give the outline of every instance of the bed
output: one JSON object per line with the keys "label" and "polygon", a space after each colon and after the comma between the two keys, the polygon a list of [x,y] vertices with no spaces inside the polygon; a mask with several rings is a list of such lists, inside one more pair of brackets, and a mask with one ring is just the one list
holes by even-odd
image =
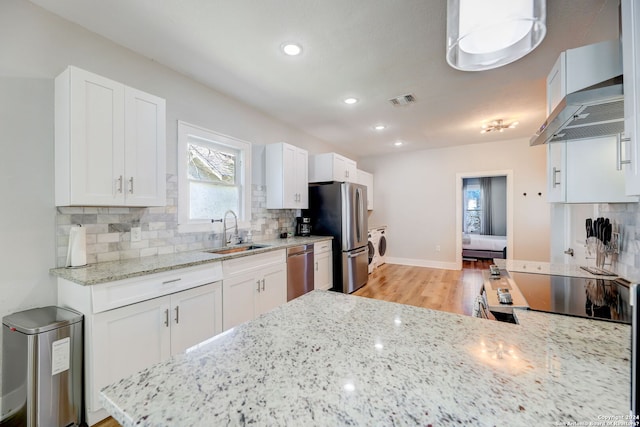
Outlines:
{"label": "bed", "polygon": [[463,258],[495,258],[506,259],[506,236],[483,235],[475,234],[464,234],[462,241],[462,252]]}

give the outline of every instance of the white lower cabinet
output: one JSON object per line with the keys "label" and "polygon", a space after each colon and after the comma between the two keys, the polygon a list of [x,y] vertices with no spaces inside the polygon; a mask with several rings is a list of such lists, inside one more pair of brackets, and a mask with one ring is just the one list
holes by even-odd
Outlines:
{"label": "white lower cabinet", "polygon": [[93,320],[93,345],[95,366],[101,368],[94,371],[94,389],[92,407],[99,407],[99,390],[106,386],[164,360],[222,332],[222,318],[221,283],[217,282],[184,291],[96,314]]}
{"label": "white lower cabinet", "polygon": [[218,262],[202,266],[187,268],[130,279],[90,286],[79,285],[63,279],[58,280],[58,304],[84,313],[85,383],[86,422],[91,426],[108,416],[100,404],[100,389],[134,373],[160,362],[222,332],[222,264]]}
{"label": "white lower cabinet", "polygon": [[333,270],[331,241],[326,241],[322,242],[318,242],[314,244],[314,289],[327,290],[332,288]]}
{"label": "white lower cabinet", "polygon": [[280,250],[256,255],[223,261],[224,278],[223,283],[223,330],[228,329],[255,318],[286,302],[287,298],[287,278],[286,251]]}

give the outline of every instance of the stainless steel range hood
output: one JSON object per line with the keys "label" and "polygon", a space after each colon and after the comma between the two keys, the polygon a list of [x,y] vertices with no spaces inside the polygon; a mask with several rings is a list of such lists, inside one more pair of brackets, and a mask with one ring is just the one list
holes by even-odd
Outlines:
{"label": "stainless steel range hood", "polygon": [[531,146],[562,141],[601,137],[618,134],[624,132],[624,109],[622,75],[614,78],[569,94],[561,101],[538,131],[530,140]]}

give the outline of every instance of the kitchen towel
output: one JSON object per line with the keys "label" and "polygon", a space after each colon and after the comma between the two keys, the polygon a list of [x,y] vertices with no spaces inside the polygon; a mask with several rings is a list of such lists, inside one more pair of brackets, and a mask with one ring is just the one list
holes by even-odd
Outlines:
{"label": "kitchen towel", "polygon": [[86,228],[79,225],[71,227],[69,237],[69,244],[67,254],[66,267],[77,267],[87,265],[86,246]]}

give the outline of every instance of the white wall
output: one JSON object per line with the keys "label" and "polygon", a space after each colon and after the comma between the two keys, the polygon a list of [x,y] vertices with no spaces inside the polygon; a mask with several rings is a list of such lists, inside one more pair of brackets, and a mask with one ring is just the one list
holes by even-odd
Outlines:
{"label": "white wall", "polygon": [[53,147],[52,143],[53,121],[51,106],[53,102],[53,82],[39,79],[21,79],[1,78],[0,83],[0,148],[0,194],[2,198],[2,208],[0,212],[0,243],[2,247],[0,259],[0,317],[18,310],[55,303],[55,283],[46,273],[47,268],[54,265],[55,251],[54,241],[55,225],[55,209],[53,205]]}
{"label": "white wall", "polygon": [[388,261],[392,262],[449,268],[455,268],[456,253],[456,232],[459,227],[456,223],[456,174],[480,172],[475,176],[481,176],[483,171],[513,170],[514,232],[514,248],[507,248],[514,259],[549,261],[549,206],[545,199],[546,179],[546,146],[530,147],[527,139],[508,141],[395,154],[382,157],[369,157],[360,160],[359,167],[374,173],[375,208],[369,218],[370,225],[388,225]]}

